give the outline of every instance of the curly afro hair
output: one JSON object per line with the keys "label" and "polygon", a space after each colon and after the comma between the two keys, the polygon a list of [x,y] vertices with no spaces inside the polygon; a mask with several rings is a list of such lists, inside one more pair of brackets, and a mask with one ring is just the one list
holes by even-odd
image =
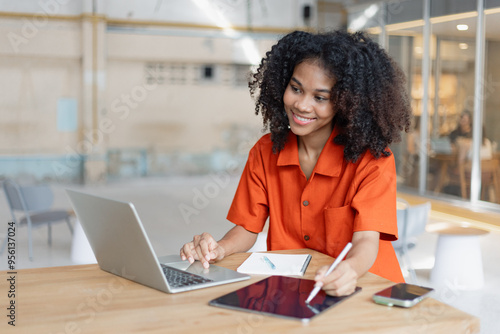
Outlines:
{"label": "curly afro hair", "polygon": [[263,58],[256,72],[252,75],[249,85],[251,95],[256,101],[255,114],[262,113],[264,129],[270,131],[275,154],[283,149],[287,139],[289,130],[289,122],[284,109],[283,96],[296,65],[306,60],[314,60],[331,75],[336,79],[331,95],[336,111],[334,122],[340,129],[340,134],[334,138],[334,142],[344,146],[344,155],[346,160],[354,162],[368,149],[376,158],[391,155],[387,149],[388,145],[401,140],[401,131],[409,132],[411,119],[411,110],[405,84],[405,76],[399,67],[382,48],[361,32],[351,33],[344,31],[337,31],[315,34],[302,31],[295,31],[281,38]]}

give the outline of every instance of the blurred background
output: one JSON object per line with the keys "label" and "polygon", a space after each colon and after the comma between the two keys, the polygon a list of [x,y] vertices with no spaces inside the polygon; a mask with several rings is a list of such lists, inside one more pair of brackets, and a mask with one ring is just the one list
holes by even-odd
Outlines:
{"label": "blurred background", "polygon": [[[300,0],[143,0],[33,0],[13,1],[1,0],[0,5],[0,90],[0,177],[61,184],[94,184],[125,179],[177,175],[196,175],[241,167],[252,144],[262,135],[260,117],[254,116],[254,106],[247,89],[248,76],[278,38],[292,30],[327,30],[334,29],[365,30],[394,57],[406,74],[415,118],[412,133],[404,136],[403,142],[392,147],[396,157],[400,189],[426,196],[439,196],[497,210],[500,200],[497,175],[500,132],[495,130],[500,122],[500,64],[497,56],[500,49],[500,0],[418,0],[406,1],[330,0],[326,1]],[[469,112],[472,129],[467,134],[469,151],[465,154],[465,178],[461,179],[455,157],[456,144],[447,137],[457,128],[463,112]],[[483,138],[488,138],[488,153],[482,155]],[[480,163],[486,159],[496,160],[492,164]]]}
{"label": "blurred background", "polygon": [[[295,29],[318,30],[345,28],[352,30],[367,30],[395,59],[406,73],[415,116],[414,133],[402,143],[393,147],[397,157],[400,184],[421,192],[432,191],[475,201],[498,202],[499,193],[483,184],[484,191],[460,193],[451,180],[439,180],[442,160],[434,154],[447,153],[447,144],[439,140],[454,130],[463,111],[467,110],[473,115],[471,120],[480,122],[478,138],[487,136],[495,153],[500,134],[495,128],[500,119],[499,106],[500,67],[496,56],[500,48],[499,21],[500,1],[484,0],[483,27],[478,29],[477,1],[429,1],[428,20],[424,18],[424,1],[298,0],[143,1],[83,0],[0,1],[1,38],[0,59],[1,115],[0,176],[16,178],[31,178],[37,181],[91,183],[123,178],[205,173],[226,168],[230,161],[243,159],[250,146],[260,135],[261,120],[253,114],[253,103],[248,94],[247,83],[248,75],[264,54],[281,35]],[[482,99],[475,98],[478,88],[482,89]],[[481,48],[480,59],[476,58],[477,48]]]}

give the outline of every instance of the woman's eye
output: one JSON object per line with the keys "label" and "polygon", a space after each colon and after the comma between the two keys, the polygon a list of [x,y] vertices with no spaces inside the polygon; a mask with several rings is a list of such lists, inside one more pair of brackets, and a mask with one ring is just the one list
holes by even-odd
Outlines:
{"label": "woman's eye", "polygon": [[327,98],[326,98],[322,96],[316,96],[315,99],[320,102],[327,101]]}
{"label": "woman's eye", "polygon": [[297,93],[301,91],[300,90],[298,87],[292,85],[290,86],[292,90],[292,91]]}

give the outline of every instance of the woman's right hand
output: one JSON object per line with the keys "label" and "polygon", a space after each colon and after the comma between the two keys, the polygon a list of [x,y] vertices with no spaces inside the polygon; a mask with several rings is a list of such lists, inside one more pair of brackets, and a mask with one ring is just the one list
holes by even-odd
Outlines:
{"label": "woman's right hand", "polygon": [[225,251],[223,247],[208,233],[202,233],[204,234],[194,236],[192,241],[186,244],[182,247],[180,251],[180,255],[182,260],[188,260],[192,264],[195,260],[199,260],[205,268],[208,268],[210,263],[221,260],[225,257]]}

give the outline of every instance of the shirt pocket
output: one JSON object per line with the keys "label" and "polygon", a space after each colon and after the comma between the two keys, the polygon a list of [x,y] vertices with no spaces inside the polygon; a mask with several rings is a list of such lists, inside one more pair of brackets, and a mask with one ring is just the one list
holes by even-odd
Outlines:
{"label": "shirt pocket", "polygon": [[354,220],[354,211],[350,205],[334,208],[328,208],[324,210],[326,241],[326,250],[327,254],[334,257],[338,256],[347,243],[352,241]]}

